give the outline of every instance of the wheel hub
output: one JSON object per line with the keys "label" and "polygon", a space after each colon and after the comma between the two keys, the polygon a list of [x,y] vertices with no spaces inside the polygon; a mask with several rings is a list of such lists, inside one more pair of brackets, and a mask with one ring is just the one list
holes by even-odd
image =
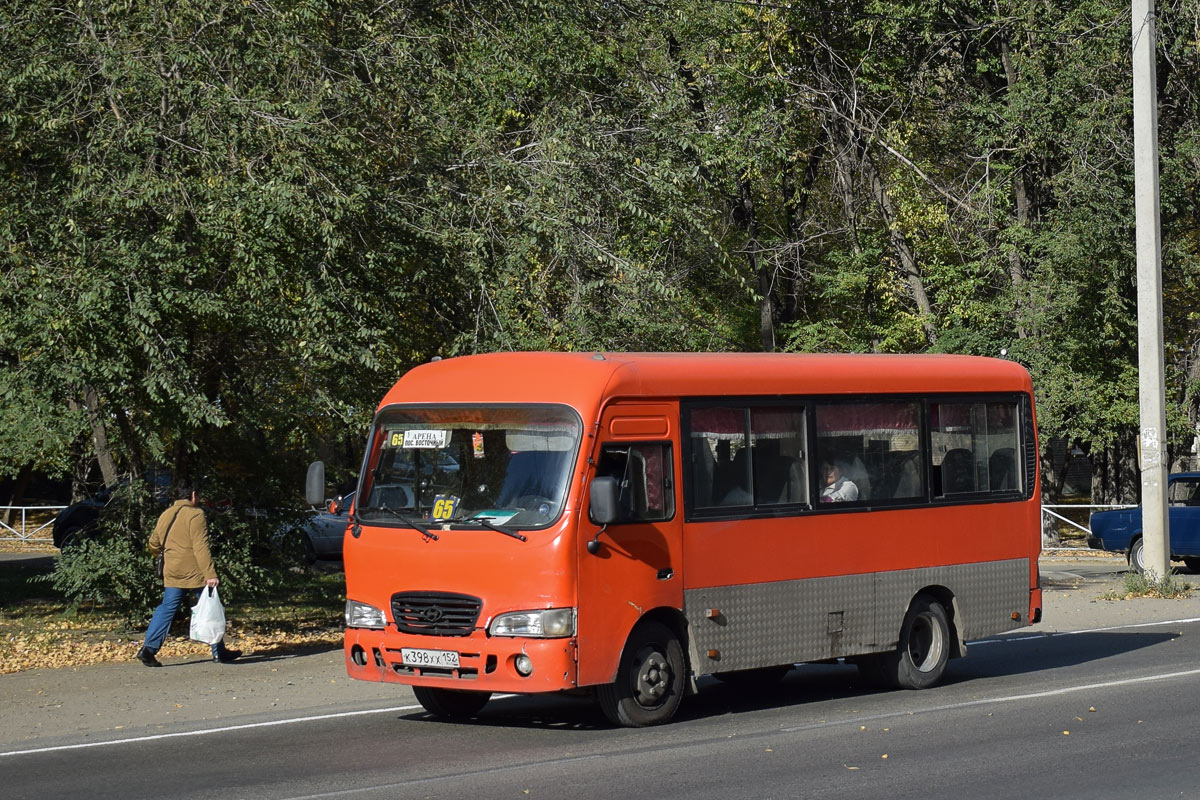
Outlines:
{"label": "wheel hub", "polygon": [[909,654],[914,666],[922,672],[926,672],[933,668],[940,660],[944,644],[938,628],[922,615],[914,621],[909,640]]}
{"label": "wheel hub", "polygon": [[638,703],[644,706],[652,706],[661,702],[666,695],[671,683],[672,675],[670,666],[664,654],[653,648],[648,648],[640,654],[640,667],[638,671],[635,689],[635,696]]}

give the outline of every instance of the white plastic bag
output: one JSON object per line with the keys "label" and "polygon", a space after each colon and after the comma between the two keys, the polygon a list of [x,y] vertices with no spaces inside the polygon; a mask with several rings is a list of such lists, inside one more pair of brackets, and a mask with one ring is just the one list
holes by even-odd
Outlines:
{"label": "white plastic bag", "polygon": [[190,638],[213,646],[222,640],[226,626],[225,614],[216,587],[206,587],[201,590],[199,599],[191,611]]}

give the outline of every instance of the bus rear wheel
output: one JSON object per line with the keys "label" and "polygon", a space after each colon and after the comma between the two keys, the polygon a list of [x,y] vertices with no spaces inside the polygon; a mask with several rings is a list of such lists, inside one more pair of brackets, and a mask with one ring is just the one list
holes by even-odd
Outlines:
{"label": "bus rear wheel", "polygon": [[484,707],[491,697],[491,693],[474,691],[444,689],[414,686],[413,691],[418,702],[431,714],[436,717],[450,719],[461,719],[474,716]]}
{"label": "bus rear wheel", "polygon": [[911,604],[902,624],[898,646],[895,651],[864,660],[859,664],[864,673],[894,687],[909,689],[923,689],[935,685],[944,673],[951,647],[949,621],[944,607],[928,595],[918,595]]}
{"label": "bus rear wheel", "polygon": [[626,727],[643,727],[665,723],[675,714],[682,697],[684,685],[684,660],[682,647],[676,635],[666,625],[647,621],[637,626],[631,634],[622,654],[615,682],[597,688],[597,698],[604,714],[614,724]]}

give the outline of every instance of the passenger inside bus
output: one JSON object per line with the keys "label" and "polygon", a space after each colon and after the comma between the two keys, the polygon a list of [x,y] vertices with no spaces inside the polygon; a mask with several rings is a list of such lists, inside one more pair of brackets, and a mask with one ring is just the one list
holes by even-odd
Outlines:
{"label": "passenger inside bus", "polygon": [[832,502],[853,502],[859,499],[858,487],[850,480],[844,476],[842,467],[837,462],[822,462],[821,469],[824,486],[821,497],[821,502],[825,503]]}
{"label": "passenger inside bus", "polygon": [[837,463],[846,479],[854,485],[858,492],[858,500],[871,500],[871,480],[862,459],[857,455],[853,455],[848,458],[841,459]]}

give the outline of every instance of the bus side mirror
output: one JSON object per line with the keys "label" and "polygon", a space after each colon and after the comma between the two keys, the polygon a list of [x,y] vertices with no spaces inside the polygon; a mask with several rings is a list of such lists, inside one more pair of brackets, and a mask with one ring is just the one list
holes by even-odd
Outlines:
{"label": "bus side mirror", "polygon": [[323,461],[315,461],[309,465],[306,480],[306,500],[310,506],[319,506],[324,503],[325,493],[325,473]]}
{"label": "bus side mirror", "polygon": [[594,478],[590,486],[590,517],[593,522],[604,525],[614,522],[618,517],[618,505],[619,487],[618,480],[613,477],[607,476]]}

